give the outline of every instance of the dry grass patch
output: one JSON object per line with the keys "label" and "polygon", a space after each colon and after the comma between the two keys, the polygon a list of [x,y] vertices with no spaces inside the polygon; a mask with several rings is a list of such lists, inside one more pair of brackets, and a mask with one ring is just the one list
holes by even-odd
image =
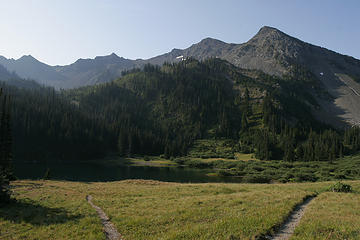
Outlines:
{"label": "dry grass patch", "polygon": [[[128,240],[134,239],[138,240],[145,239],[248,239],[265,233],[275,225],[281,222],[291,209],[306,196],[314,193],[312,189],[304,184],[268,185],[254,184],[184,184],[170,183],[153,185],[136,183],[136,186],[130,181],[107,183],[95,183],[91,194],[94,198],[94,202],[106,212],[123,236]],[[100,188],[104,191],[96,191]]]}
{"label": "dry grass patch", "polygon": [[[12,184],[15,197],[18,203],[0,209],[0,239],[104,239],[101,223],[94,209],[89,206],[85,199],[85,195],[92,194],[94,204],[102,208],[126,240],[160,239],[251,239],[266,233],[275,226],[280,224],[293,208],[297,204],[305,197],[330,186],[332,182],[318,183],[266,184],[220,184],[216,183],[198,184],[185,184],[143,180],[125,180],[127,181],[89,183],[50,181],[17,181]],[[358,234],[359,224],[359,194],[322,193],[310,204],[305,216],[305,221],[296,232],[296,239],[319,239],[330,234],[331,239],[343,239],[337,236],[350,238]],[[360,191],[360,182],[350,182],[356,191]]]}
{"label": "dry grass patch", "polygon": [[145,166],[162,167],[167,167],[176,166],[178,165],[174,162],[170,161],[170,160],[157,157],[149,157],[148,160],[147,160],[143,158],[125,158],[126,161],[132,166]]}
{"label": "dry grass patch", "polygon": [[86,203],[85,198],[86,184],[67,182],[43,181],[17,181],[12,184],[14,196],[18,202],[6,206],[0,209],[0,239],[59,239],[63,240],[82,239],[105,239],[102,230],[101,223],[93,209]]}
{"label": "dry grass patch", "polygon": [[256,159],[253,153],[248,154],[242,153],[234,153],[236,160],[244,161],[257,160],[259,159]]}
{"label": "dry grass patch", "polygon": [[346,239],[360,239],[360,184],[357,180],[356,182],[346,182],[354,188],[355,193],[344,193],[326,192],[321,194],[310,203],[305,214],[291,239],[295,240],[296,239],[328,239],[326,240],[335,239],[341,240]]}

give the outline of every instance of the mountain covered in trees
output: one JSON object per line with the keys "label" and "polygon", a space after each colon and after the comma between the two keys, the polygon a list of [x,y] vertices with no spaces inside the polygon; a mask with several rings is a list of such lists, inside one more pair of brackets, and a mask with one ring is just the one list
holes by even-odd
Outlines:
{"label": "mountain covered in trees", "polygon": [[[358,105],[360,98],[360,61],[354,58],[336,53],[321,47],[315,46],[292,37],[274,28],[268,27],[262,27],[257,34],[246,43],[238,44],[230,44],[211,38],[207,38],[185,49],[175,49],[168,53],[145,60],[140,59],[132,60],[119,57],[115,54],[89,59],[80,59],[72,64],[64,66],[50,66],[41,62],[30,56],[25,56],[17,60],[0,57],[0,63],[10,72],[14,72],[22,78],[35,80],[42,84],[66,89],[89,85],[99,84],[112,81],[122,76],[123,72],[138,68],[142,68],[147,64],[157,65],[161,66],[165,63],[177,63],[189,57],[199,60],[205,60],[209,58],[219,58],[227,61],[237,67],[250,70],[259,70],[270,75],[282,78],[293,75],[299,69],[306,71],[308,75],[319,80],[319,88],[328,93],[328,98],[319,98],[317,94],[312,94],[319,106],[311,113],[319,120],[337,127],[343,127],[360,124],[360,109]],[[310,89],[310,93],[314,93],[314,89]]]}
{"label": "mountain covered in trees", "polygon": [[282,77],[270,75],[258,70],[243,69],[218,58],[212,58],[201,61],[191,58],[175,63],[166,63],[161,66],[147,64],[140,68],[123,71],[122,76],[114,81],[75,89],[58,91],[52,88],[41,86],[37,88],[19,88],[3,84],[2,88],[11,98],[11,111],[14,157],[16,161],[68,161],[72,162],[103,157],[112,152],[123,156],[142,155],[163,155],[167,158],[182,156],[186,156],[197,139],[228,139],[234,151],[248,153],[253,152],[258,159],[282,159],[286,161],[330,161],[345,154],[350,154],[360,149],[360,132],[358,128],[351,128],[344,130],[336,129],[317,120],[312,113],[321,107],[316,99],[329,99],[329,93],[323,91],[321,80],[303,67],[293,68],[291,73]]}
{"label": "mountain covered in trees", "polygon": [[355,125],[360,125],[360,108],[357,106],[360,99],[360,60],[347,56],[339,54],[321,47],[315,46],[292,37],[274,28],[268,27],[263,27],[254,37],[247,42],[242,44],[228,44],[215,39],[208,38],[183,50],[175,49],[169,53],[148,60],[159,64],[166,62],[174,62],[178,61],[177,56],[190,57],[194,57],[201,60],[211,57],[217,57],[228,61],[238,67],[249,69],[260,70],[268,74],[281,77],[291,74],[300,67],[306,70],[321,81],[323,90],[329,92],[329,100],[317,99],[321,107],[314,113],[317,118],[330,124],[337,126],[343,126],[348,124]]}
{"label": "mountain covered in trees", "polygon": [[9,202],[10,198],[10,191],[9,182],[13,179],[12,168],[12,160],[13,156],[12,151],[12,143],[11,120],[10,96],[3,93],[3,89],[0,89],[0,207],[4,203]]}

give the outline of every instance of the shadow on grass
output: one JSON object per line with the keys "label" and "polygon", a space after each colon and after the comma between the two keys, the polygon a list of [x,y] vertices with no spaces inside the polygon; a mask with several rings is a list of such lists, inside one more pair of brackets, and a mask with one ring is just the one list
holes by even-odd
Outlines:
{"label": "shadow on grass", "polygon": [[73,215],[63,208],[51,208],[42,206],[29,200],[22,200],[20,201],[15,201],[8,204],[0,207],[0,219],[6,220],[15,223],[29,223],[33,225],[44,225],[59,224],[64,223],[70,221],[75,221],[83,217],[83,216],[79,214]]}

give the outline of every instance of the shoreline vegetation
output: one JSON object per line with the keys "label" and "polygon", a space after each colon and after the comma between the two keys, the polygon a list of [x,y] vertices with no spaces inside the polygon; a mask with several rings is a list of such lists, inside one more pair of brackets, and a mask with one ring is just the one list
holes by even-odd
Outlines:
{"label": "shoreline vegetation", "polygon": [[161,156],[143,156],[121,157],[111,156],[101,160],[87,161],[86,163],[114,166],[154,167],[166,168],[171,167],[175,167],[208,170],[207,176],[241,179],[245,183],[276,183],[299,182],[334,181],[345,180],[356,180],[360,179],[360,154],[352,156],[347,156],[330,162],[326,161],[296,162],[287,162],[280,160],[272,160],[268,161],[255,159],[252,154],[247,154],[235,153],[235,158],[231,159],[220,157],[209,158],[189,157],[190,156],[166,159]]}

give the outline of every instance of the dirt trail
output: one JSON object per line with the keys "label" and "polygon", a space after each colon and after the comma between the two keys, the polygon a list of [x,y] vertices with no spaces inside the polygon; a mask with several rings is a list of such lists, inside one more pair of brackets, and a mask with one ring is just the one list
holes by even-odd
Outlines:
{"label": "dirt trail", "polygon": [[111,240],[122,240],[122,238],[120,234],[116,229],[115,227],[110,221],[108,217],[105,213],[101,208],[97,206],[92,203],[92,196],[87,194],[86,199],[91,206],[95,209],[99,216],[102,222],[104,229],[104,231],[106,235],[106,239]]}
{"label": "dirt trail", "polygon": [[269,239],[274,240],[286,240],[290,238],[303,215],[304,215],[306,208],[311,201],[312,199],[316,197],[314,196],[308,198],[303,202],[295,207],[295,208],[290,215],[281,226],[279,230],[274,234],[274,236],[269,237]]}

